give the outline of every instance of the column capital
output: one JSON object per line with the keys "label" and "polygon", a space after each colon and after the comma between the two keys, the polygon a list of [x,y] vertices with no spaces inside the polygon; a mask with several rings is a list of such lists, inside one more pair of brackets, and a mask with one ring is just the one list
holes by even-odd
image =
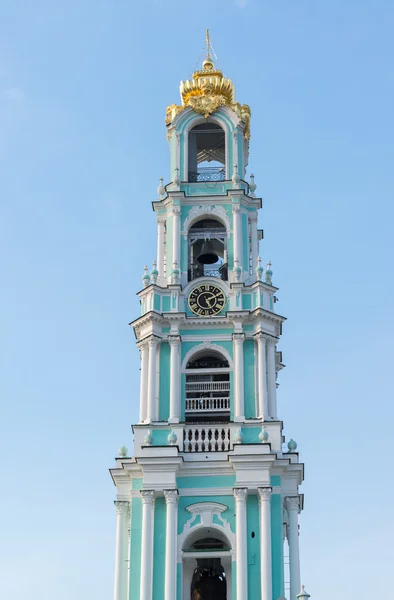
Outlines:
{"label": "column capital", "polygon": [[146,349],[148,348],[149,344],[149,338],[146,338],[137,342],[137,347],[139,350]]}
{"label": "column capital", "polygon": [[257,211],[253,213],[249,213],[249,220],[252,222],[257,222],[258,220],[258,216]]}
{"label": "column capital", "polygon": [[243,333],[233,333],[232,336],[232,340],[237,343],[243,343],[245,339],[245,334]]}
{"label": "column capital", "polygon": [[171,503],[175,504],[178,502],[179,494],[177,489],[172,489],[168,490],[163,490],[164,495],[166,504],[170,504]]}
{"label": "column capital", "polygon": [[300,505],[300,500],[299,496],[293,496],[291,497],[285,497],[285,506],[287,510],[295,510],[299,511]]}
{"label": "column capital", "polygon": [[248,489],[246,488],[234,488],[233,491],[234,497],[237,503],[238,502],[246,502],[247,497],[248,493]]}
{"label": "column capital", "polygon": [[142,503],[145,504],[153,504],[153,502],[155,498],[155,492],[152,490],[141,490]]}
{"label": "column capital", "polygon": [[237,214],[240,213],[240,204],[233,204],[232,209],[234,214],[235,213]]}
{"label": "column capital", "polygon": [[129,509],[130,505],[131,504],[127,501],[115,501],[114,504],[116,509],[116,513],[119,515],[126,515]]}
{"label": "column capital", "polygon": [[180,215],[181,211],[181,207],[179,206],[174,206],[173,205],[172,210],[173,215],[178,216]]}
{"label": "column capital", "polygon": [[265,501],[269,502],[272,494],[272,488],[270,487],[259,487],[257,489],[260,503]]}
{"label": "column capital", "polygon": [[170,335],[172,334],[168,335],[168,342],[170,346],[177,346],[180,344],[181,340],[181,336],[179,335]]}
{"label": "column capital", "polygon": [[149,347],[156,346],[162,341],[158,336],[152,335],[146,339],[149,345]]}
{"label": "column capital", "polygon": [[158,224],[162,224],[164,225],[166,221],[166,216],[162,215],[157,215],[157,222]]}

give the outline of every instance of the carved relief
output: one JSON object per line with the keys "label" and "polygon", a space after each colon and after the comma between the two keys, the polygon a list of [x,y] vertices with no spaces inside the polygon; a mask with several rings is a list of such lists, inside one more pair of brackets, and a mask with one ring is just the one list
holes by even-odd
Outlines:
{"label": "carved relief", "polygon": [[226,211],[224,207],[219,205],[201,205],[192,207],[184,221],[183,226],[183,231],[184,239],[187,239],[188,232],[192,222],[200,217],[201,218],[205,216],[214,217],[218,217],[223,223],[225,225],[228,239],[230,239],[231,231],[231,225]]}

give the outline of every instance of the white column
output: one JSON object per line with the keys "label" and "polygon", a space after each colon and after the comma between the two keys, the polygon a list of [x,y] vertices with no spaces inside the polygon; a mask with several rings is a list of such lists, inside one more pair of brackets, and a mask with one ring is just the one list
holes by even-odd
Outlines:
{"label": "white column", "polygon": [[170,408],[169,423],[179,423],[180,405],[180,360],[179,351],[181,339],[179,335],[169,335],[168,340],[170,347]]}
{"label": "white column", "polygon": [[252,274],[255,275],[256,265],[257,267],[258,247],[258,237],[257,224],[258,218],[257,213],[250,215],[249,220],[250,218],[250,229],[251,243],[252,265]]}
{"label": "white column", "polygon": [[164,490],[164,494],[166,505],[166,532],[165,577],[164,600],[174,600],[177,596],[176,590],[177,562],[176,550],[177,528],[177,514],[178,492],[177,490]]}
{"label": "white column", "polygon": [[140,586],[140,600],[151,600],[153,571],[153,519],[154,513],[153,509],[154,505],[154,491],[150,490],[141,490],[142,502],[142,527],[141,534],[142,538],[141,543],[141,563]]}
{"label": "white column", "polygon": [[256,336],[258,351],[258,381],[259,403],[259,414],[258,416],[263,418],[263,420],[268,420],[268,400],[266,374],[266,337],[260,331]]}
{"label": "white column", "polygon": [[164,235],[165,221],[165,217],[159,215],[157,218],[158,229],[157,240],[157,266],[159,277],[164,277]]}
{"label": "white column", "polygon": [[114,586],[114,600],[126,600],[127,586],[128,563],[127,562],[127,518],[129,514],[129,502],[121,501],[116,501],[115,504],[117,516],[116,541],[115,575]]}
{"label": "white column", "polygon": [[290,583],[290,600],[295,600],[300,591],[300,569],[299,546],[298,520],[299,504],[299,496],[285,498],[285,504],[289,518],[288,536],[289,548]]}
{"label": "white column", "polygon": [[239,260],[239,266],[243,269],[242,243],[242,223],[241,216],[240,205],[233,205],[233,229],[234,233],[233,242],[234,260]]}
{"label": "white column", "polygon": [[148,342],[145,340],[139,343],[141,363],[140,380],[140,423],[145,422],[147,415],[147,406],[148,398],[147,394],[148,388],[148,374],[149,352],[149,347]]}
{"label": "white column", "polygon": [[272,489],[269,486],[264,488],[258,488],[260,511],[260,548],[261,570],[261,600],[272,600],[272,568],[271,545],[271,526],[270,501]]}
{"label": "white column", "polygon": [[179,206],[174,206],[172,210],[173,218],[173,237],[172,244],[173,248],[172,259],[172,263],[176,262],[179,269],[180,269],[180,216],[181,210]]}
{"label": "white column", "polygon": [[276,339],[268,339],[267,342],[267,376],[269,404],[269,413],[272,418],[277,419],[277,411],[276,388],[276,376],[275,353],[275,347]]}
{"label": "white column", "polygon": [[247,488],[234,488],[234,494],[236,506],[236,555],[237,559],[236,566],[236,600],[246,600],[248,597],[247,568],[248,564],[247,557],[247,529],[246,510]]}
{"label": "white column", "polygon": [[150,422],[155,419],[156,415],[156,365],[157,349],[158,339],[153,336],[149,337],[149,350],[148,371],[147,394],[147,408],[146,421]]}
{"label": "white column", "polygon": [[234,360],[234,403],[235,401],[234,410],[234,421],[242,421],[245,419],[244,400],[244,351],[243,347],[245,336],[245,334],[237,334],[232,335],[233,340]]}

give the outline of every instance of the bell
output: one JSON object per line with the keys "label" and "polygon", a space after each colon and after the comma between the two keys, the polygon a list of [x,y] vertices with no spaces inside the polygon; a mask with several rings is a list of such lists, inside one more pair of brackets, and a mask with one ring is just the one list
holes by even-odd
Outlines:
{"label": "bell", "polygon": [[198,263],[203,264],[212,264],[218,262],[218,256],[214,249],[213,243],[210,241],[205,241],[199,254],[197,258]]}

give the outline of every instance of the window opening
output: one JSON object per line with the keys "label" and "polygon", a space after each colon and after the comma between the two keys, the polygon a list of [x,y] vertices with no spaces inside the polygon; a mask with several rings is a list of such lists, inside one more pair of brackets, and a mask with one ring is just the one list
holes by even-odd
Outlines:
{"label": "window opening", "polygon": [[213,181],[224,181],[226,177],[225,160],[225,132],[220,126],[214,123],[203,123],[190,130],[189,135],[189,154],[188,177],[188,182]]}

